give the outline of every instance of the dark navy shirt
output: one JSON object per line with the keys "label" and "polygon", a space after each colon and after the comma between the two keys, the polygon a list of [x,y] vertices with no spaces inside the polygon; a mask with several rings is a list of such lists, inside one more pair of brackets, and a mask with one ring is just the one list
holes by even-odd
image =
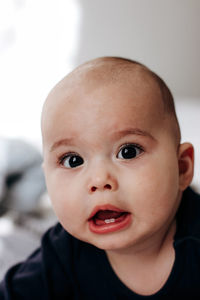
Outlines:
{"label": "dark navy shirt", "polygon": [[149,296],[142,296],[138,295],[125,286],[114,273],[107,259],[105,252],[89,244],[78,240],[65,231],[59,223],[55,226],[47,231],[42,240],[41,247],[34,252],[24,263],[16,265],[9,270],[0,286],[0,300],[47,300],[86,299],[90,300],[139,299],[200,299],[200,197],[189,188],[184,192],[181,204],[177,213],[177,230],[174,238],[175,260],[170,276],[163,287],[156,294]]}

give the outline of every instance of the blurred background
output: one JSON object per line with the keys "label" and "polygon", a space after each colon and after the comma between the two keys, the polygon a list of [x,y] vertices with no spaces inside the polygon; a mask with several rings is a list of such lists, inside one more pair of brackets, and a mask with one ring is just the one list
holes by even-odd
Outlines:
{"label": "blurred background", "polygon": [[[90,59],[100,56],[122,56],[142,62],[159,74],[166,82],[174,95],[177,112],[182,132],[182,142],[189,141],[195,145],[195,174],[192,184],[200,193],[200,136],[199,132],[200,124],[200,61],[199,57],[200,49],[200,0],[194,0],[100,0],[0,0],[0,140],[0,189],[1,187],[1,178],[6,178],[6,188],[14,188],[23,179],[29,177],[25,183],[26,194],[19,192],[18,198],[25,194],[30,204],[23,212],[24,202],[16,206],[17,199],[10,203],[9,209],[3,209],[0,219],[0,278],[9,265],[24,258],[32,249],[38,245],[41,234],[49,225],[54,224],[56,218],[51,210],[45,188],[40,168],[42,158],[41,153],[40,117],[43,103],[50,89],[63,77],[76,66]],[[11,162],[13,156],[12,168],[17,161],[24,166],[13,173],[9,173]],[[8,193],[6,199],[2,201],[4,208],[11,197]],[[41,180],[36,183],[37,174],[41,175]],[[32,167],[37,163],[38,169],[33,171]],[[26,156],[27,165],[23,163]],[[32,190],[39,192],[32,194]],[[5,160],[8,162],[5,168]],[[14,156],[17,151],[18,157]]]}

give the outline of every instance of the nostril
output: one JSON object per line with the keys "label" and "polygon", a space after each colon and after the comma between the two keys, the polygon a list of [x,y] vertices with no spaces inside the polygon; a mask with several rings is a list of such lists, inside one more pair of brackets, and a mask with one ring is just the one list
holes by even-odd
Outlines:
{"label": "nostril", "polygon": [[106,189],[107,189],[111,190],[112,188],[110,184],[107,184],[103,187]]}
{"label": "nostril", "polygon": [[[104,190],[105,189],[111,190],[112,188],[113,187],[109,184],[107,184],[104,186]],[[95,192],[98,188],[96,186],[92,186],[91,188],[91,192]]]}
{"label": "nostril", "polygon": [[96,189],[97,189],[94,185],[91,189],[92,192],[96,191]]}

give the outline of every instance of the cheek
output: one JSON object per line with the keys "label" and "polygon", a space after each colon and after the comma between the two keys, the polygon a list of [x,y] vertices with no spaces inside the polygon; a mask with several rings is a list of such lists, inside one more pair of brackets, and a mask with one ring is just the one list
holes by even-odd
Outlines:
{"label": "cheek", "polygon": [[144,164],[139,171],[141,172],[139,176],[141,185],[143,181],[144,189],[148,188],[147,189],[155,193],[156,196],[156,191],[164,192],[164,194],[172,190],[177,188],[179,184],[179,178],[178,161],[176,155],[172,150],[168,152],[163,150],[158,152],[160,153],[155,153],[150,159],[148,163]]}
{"label": "cheek", "polygon": [[152,222],[156,217],[160,219],[168,217],[172,212],[176,204],[176,200],[178,196],[178,191],[179,181],[177,159],[173,156],[166,160],[166,155],[163,154],[163,158],[160,154],[160,158],[158,161],[158,156],[152,157],[151,160],[145,160],[136,168],[129,169],[126,176],[126,180],[122,179],[123,191],[128,194],[129,200],[129,204],[135,213],[136,214],[144,219],[152,219]]}
{"label": "cheek", "polygon": [[52,203],[53,208],[58,218],[63,225],[73,224],[74,217],[76,216],[76,219],[79,219],[79,214],[81,215],[82,210],[80,198],[80,193],[78,189],[78,183],[74,184],[74,182],[71,182],[68,177],[66,178],[65,174],[60,174],[56,173],[58,174],[51,174],[50,176],[46,176],[46,181],[48,193]]}

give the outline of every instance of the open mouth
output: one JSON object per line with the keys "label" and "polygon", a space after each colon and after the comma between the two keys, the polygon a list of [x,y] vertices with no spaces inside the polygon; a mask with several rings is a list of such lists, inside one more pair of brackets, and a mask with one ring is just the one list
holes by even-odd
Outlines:
{"label": "open mouth", "polygon": [[93,218],[94,221],[96,225],[103,225],[111,223],[119,222],[124,218],[125,214],[128,214],[125,212],[120,212],[109,210],[101,210],[97,212]]}
{"label": "open mouth", "polygon": [[89,223],[89,227],[92,232],[99,233],[99,234],[112,232],[117,231],[125,227],[130,223],[131,219],[131,215],[129,212],[123,211],[117,208],[113,207],[111,209],[110,205],[109,208],[107,207],[96,208],[95,210],[91,216],[88,221]]}

